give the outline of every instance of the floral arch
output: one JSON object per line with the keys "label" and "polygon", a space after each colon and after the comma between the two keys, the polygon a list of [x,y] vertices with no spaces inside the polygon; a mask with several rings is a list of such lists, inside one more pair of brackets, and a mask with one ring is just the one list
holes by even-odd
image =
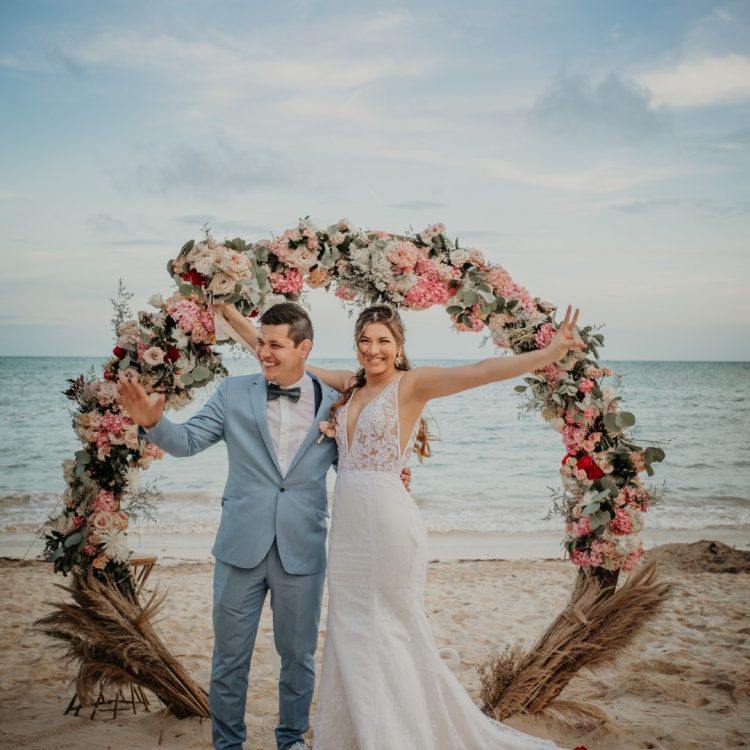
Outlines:
{"label": "floral arch", "polygon": [[[247,243],[239,238],[217,242],[210,237],[186,243],[166,267],[178,288],[167,300],[156,294],[149,301],[151,309],[117,325],[117,342],[100,378],[81,376],[71,382],[66,395],[77,404],[72,425],[83,446],[63,466],[66,485],[64,511],[47,528],[45,553],[56,572],[108,582],[127,594],[129,548],[127,542],[128,511],[136,511],[144,493],[135,489],[135,475],[163,455],[158,448],[139,439],[136,427],[116,403],[116,382],[121,372],[132,371],[148,391],[166,395],[166,409],[179,409],[191,400],[195,390],[226,374],[220,353],[213,348],[217,341],[211,301],[233,302],[248,317],[279,301],[299,299],[305,287],[332,289],[343,302],[361,306],[380,301],[414,311],[442,305],[458,331],[486,331],[497,348],[519,353],[545,347],[555,333],[554,305],[531,296],[504,268],[488,263],[480,251],[449,240],[441,223],[412,236],[399,236],[381,231],[362,231],[344,220],[323,229],[306,219],[274,239]],[[628,434],[636,418],[621,408],[617,394],[604,382],[613,372],[597,363],[604,337],[589,326],[578,329],[587,349],[570,353],[565,360],[529,375],[516,390],[525,394],[528,408],[535,410],[560,434],[564,448],[560,471],[563,490],[556,506],[565,519],[564,546],[571,561],[593,579],[614,580],[619,570],[633,570],[644,552],[639,537],[644,514],[656,497],[641,481],[641,474],[653,475],[652,464],[665,458],[660,447],[639,447]]]}

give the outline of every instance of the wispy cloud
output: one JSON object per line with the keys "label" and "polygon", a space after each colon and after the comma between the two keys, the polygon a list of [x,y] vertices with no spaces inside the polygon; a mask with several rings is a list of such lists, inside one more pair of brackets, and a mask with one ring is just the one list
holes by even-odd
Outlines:
{"label": "wispy cloud", "polygon": [[679,108],[688,108],[740,103],[750,100],[750,57],[738,53],[721,56],[706,56],[681,62],[677,65],[644,72],[638,76],[638,81],[652,92],[655,105]]}
{"label": "wispy cloud", "polygon": [[300,181],[304,176],[300,167],[293,167],[283,155],[270,149],[260,148],[254,150],[242,149],[225,143],[218,146],[200,148],[185,144],[177,145],[164,157],[155,157],[151,154],[143,155],[123,184],[123,188],[158,193],[187,193],[201,196],[234,193],[243,190],[276,187],[287,185],[293,180]]}
{"label": "wispy cloud", "polygon": [[102,234],[128,235],[130,232],[126,224],[122,221],[106,213],[100,213],[95,215],[91,216],[86,219],[86,226],[93,231]]}
{"label": "wispy cloud", "polygon": [[446,204],[438,201],[413,199],[391,204],[391,207],[403,210],[423,210],[444,208]]}
{"label": "wispy cloud", "polygon": [[535,102],[530,112],[530,120],[542,129],[589,137],[593,135],[614,135],[628,139],[637,139],[663,132],[669,128],[669,121],[665,114],[652,106],[650,93],[645,87],[616,73],[611,73],[596,83],[588,75],[564,73],[557,76]]}
{"label": "wispy cloud", "polygon": [[649,213],[678,205],[680,201],[676,199],[651,199],[647,200],[632,200],[619,202],[610,204],[608,208],[621,212],[632,214],[640,214]]}
{"label": "wispy cloud", "polygon": [[750,150],[750,128],[743,128],[723,135],[704,143],[695,145],[691,147],[692,150],[716,152],[721,153],[733,153],[746,151]]}

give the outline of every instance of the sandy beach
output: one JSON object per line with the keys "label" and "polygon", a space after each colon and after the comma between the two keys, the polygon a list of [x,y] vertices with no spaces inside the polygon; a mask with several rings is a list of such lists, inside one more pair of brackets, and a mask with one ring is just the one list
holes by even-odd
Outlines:
{"label": "sandy beach", "polygon": [[[585,672],[574,679],[562,697],[585,701],[605,711],[610,720],[600,726],[572,729],[556,723],[525,717],[509,721],[514,727],[553,739],[564,747],[586,746],[590,750],[646,748],[695,749],[742,747],[750,743],[750,622],[746,603],[750,600],[750,554],[744,529],[736,532],[736,550],[721,543],[674,541],[649,553],[659,555],[661,574],[676,585],[676,593],[630,653],[614,668],[595,674]],[[0,682],[4,697],[0,711],[0,748],[59,749],[156,748],[161,734],[162,747],[184,750],[211,747],[209,724],[198,719],[178,720],[159,710],[120,713],[114,721],[105,715],[92,722],[84,710],[78,717],[62,715],[71,697],[72,668],[60,661],[51,641],[31,628],[33,620],[49,612],[48,603],[66,595],[55,584],[65,583],[46,563],[5,558],[0,563],[4,617],[0,629]],[[430,540],[436,560],[429,565],[426,608],[438,645],[452,661],[452,670],[476,700],[480,683],[475,669],[491,651],[521,640],[528,646],[564,605],[575,574],[567,561],[538,559],[508,559],[481,559],[502,541],[479,535],[475,539],[434,537]],[[212,562],[171,555],[159,561],[148,584],[168,592],[159,626],[163,635],[200,685],[208,686],[212,637],[210,614]],[[272,655],[270,608],[265,608],[254,658],[247,712],[248,748],[273,749],[277,698]],[[15,549],[3,543],[4,555]],[[183,556],[191,545],[179,547]]]}

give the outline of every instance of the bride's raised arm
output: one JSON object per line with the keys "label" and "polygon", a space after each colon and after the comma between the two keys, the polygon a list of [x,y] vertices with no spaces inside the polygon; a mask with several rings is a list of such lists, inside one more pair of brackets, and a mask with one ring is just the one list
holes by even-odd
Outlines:
{"label": "bride's raised arm", "polygon": [[450,395],[472,388],[489,383],[513,378],[525,373],[541,369],[552,363],[560,361],[571,349],[583,349],[586,345],[574,333],[579,313],[578,308],[573,315],[569,305],[565,317],[548,346],[543,349],[508,357],[497,357],[458,367],[426,367],[414,369],[408,373],[408,382],[415,398],[425,403],[432,399]]}
{"label": "bride's raised arm", "polygon": [[[234,305],[225,303],[217,303],[213,305],[214,312],[221,315],[240,337],[249,351],[257,358],[256,348],[258,335],[258,330],[250,320],[240,313]],[[306,364],[305,369],[311,372],[327,385],[339,391],[345,390],[348,386],[355,373],[353,371],[328,369]]]}

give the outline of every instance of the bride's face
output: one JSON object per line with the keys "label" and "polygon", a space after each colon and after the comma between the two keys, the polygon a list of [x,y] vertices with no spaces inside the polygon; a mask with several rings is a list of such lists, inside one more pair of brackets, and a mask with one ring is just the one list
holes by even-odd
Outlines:
{"label": "bride's face", "polygon": [[372,323],[365,326],[356,343],[359,361],[367,375],[379,375],[395,369],[395,361],[399,353],[399,346],[393,334],[388,326],[382,323]]}

